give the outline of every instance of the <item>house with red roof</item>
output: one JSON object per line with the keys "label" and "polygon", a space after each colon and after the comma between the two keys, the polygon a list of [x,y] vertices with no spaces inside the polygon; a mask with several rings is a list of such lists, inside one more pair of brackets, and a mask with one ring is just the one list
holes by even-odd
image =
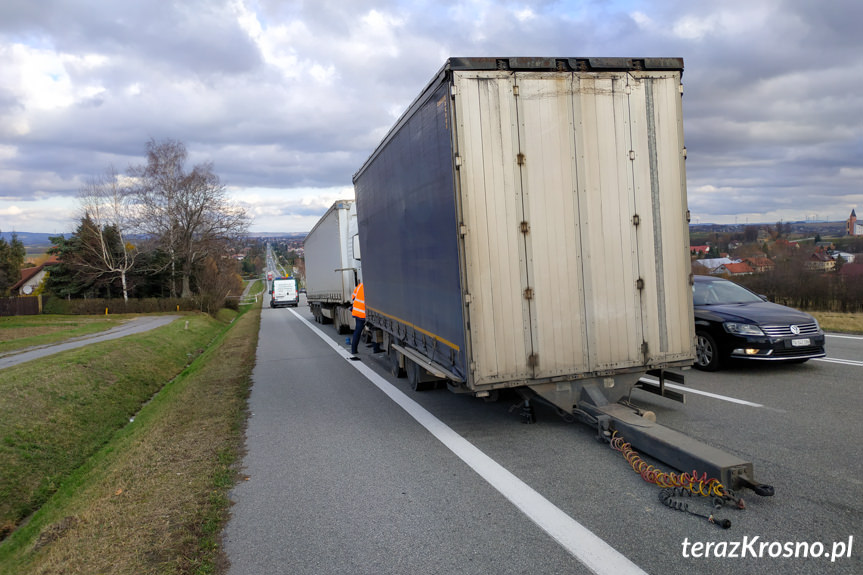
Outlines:
{"label": "house with red roof", "polygon": [[725,275],[729,276],[750,275],[754,273],[754,271],[746,262],[734,262],[732,263],[727,263],[719,266],[710,273],[713,275]]}
{"label": "house with red roof", "polygon": [[758,256],[754,257],[749,257],[743,258],[743,261],[749,265],[755,273],[762,273],[772,271],[775,267],[775,263],[769,258],[762,256]]}
{"label": "house with red roof", "polygon": [[20,271],[21,279],[10,287],[10,292],[12,296],[21,296],[30,295],[36,291],[42,283],[47,274],[45,267],[59,263],[59,259],[55,256],[51,256],[50,258],[40,265],[29,268],[25,268]]}
{"label": "house with red roof", "polygon": [[832,271],[835,269],[836,265],[835,259],[824,250],[818,250],[810,255],[805,265],[807,269],[814,271]]}

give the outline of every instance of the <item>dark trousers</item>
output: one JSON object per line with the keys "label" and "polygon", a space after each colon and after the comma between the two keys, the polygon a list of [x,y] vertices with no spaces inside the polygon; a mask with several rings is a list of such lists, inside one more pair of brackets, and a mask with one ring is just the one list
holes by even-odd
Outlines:
{"label": "dark trousers", "polygon": [[[365,325],[366,319],[354,317],[356,326],[353,335],[351,346],[351,351],[352,355],[356,355],[358,352],[358,345]],[[373,343],[373,353],[379,353],[381,350],[380,346],[375,340]]]}
{"label": "dark trousers", "polygon": [[365,322],[365,318],[354,317],[356,326],[353,335],[351,347],[351,351],[352,355],[356,355],[358,352],[358,345],[364,328]]}

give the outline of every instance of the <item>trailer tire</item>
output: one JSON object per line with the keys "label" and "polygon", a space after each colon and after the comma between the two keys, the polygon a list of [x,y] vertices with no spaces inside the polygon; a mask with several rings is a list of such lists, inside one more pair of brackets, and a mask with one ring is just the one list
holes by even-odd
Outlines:
{"label": "trailer tire", "polygon": [[[350,317],[348,318],[348,322],[342,322],[341,317],[337,309],[334,314],[339,322],[338,329],[338,334],[352,334],[354,330],[350,326]],[[336,319],[333,320],[336,321]]]}
{"label": "trailer tire", "polygon": [[404,369],[399,365],[399,354],[392,346],[388,344],[387,351],[388,358],[390,363],[390,372],[394,377],[398,378],[402,378],[406,377],[406,373]]}
{"label": "trailer tire", "polygon": [[407,378],[410,385],[413,390],[418,392],[427,391],[435,387],[435,381],[423,381],[423,368],[415,362],[409,359],[405,358],[405,370],[407,373]]}
{"label": "trailer tire", "polygon": [[696,356],[694,366],[697,369],[704,371],[717,371],[720,367],[721,360],[720,355],[720,351],[714,338],[707,331],[696,331]]}

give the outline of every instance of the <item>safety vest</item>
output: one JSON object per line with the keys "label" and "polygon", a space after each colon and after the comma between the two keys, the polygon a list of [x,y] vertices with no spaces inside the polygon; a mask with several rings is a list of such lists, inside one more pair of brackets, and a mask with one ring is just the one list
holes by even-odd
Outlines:
{"label": "safety vest", "polygon": [[361,283],[355,287],[352,297],[353,306],[352,315],[356,318],[366,319],[366,310],[364,298],[364,288],[363,283]]}

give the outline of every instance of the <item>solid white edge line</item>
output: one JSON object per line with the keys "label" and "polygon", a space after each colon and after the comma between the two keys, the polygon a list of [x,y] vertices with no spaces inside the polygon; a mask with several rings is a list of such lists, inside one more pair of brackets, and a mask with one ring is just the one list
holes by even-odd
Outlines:
{"label": "solid white edge line", "polygon": [[[585,527],[557,507],[532,488],[458,434],[417,403],[361,362],[350,362],[353,366],[463,461],[578,560],[598,575],[632,574],[639,575],[646,574],[643,570]],[[295,310],[289,310],[341,356],[348,360],[350,354]]]}
{"label": "solid white edge line", "polygon": [[863,366],[863,361],[853,360],[849,360],[834,358],[816,358],[812,361],[818,361],[853,366],[859,367]]}
{"label": "solid white edge line", "polygon": [[[703,391],[674,384],[669,383],[665,383],[665,387],[677,390],[709,397],[738,404],[751,406],[754,407],[764,407],[764,405],[739,399]],[[642,377],[641,380],[645,381],[658,386],[660,382],[650,378]]]}
{"label": "solid white edge line", "polygon": [[859,340],[863,340],[863,336],[858,336],[844,335],[825,333],[825,336],[834,338],[845,339]]}

